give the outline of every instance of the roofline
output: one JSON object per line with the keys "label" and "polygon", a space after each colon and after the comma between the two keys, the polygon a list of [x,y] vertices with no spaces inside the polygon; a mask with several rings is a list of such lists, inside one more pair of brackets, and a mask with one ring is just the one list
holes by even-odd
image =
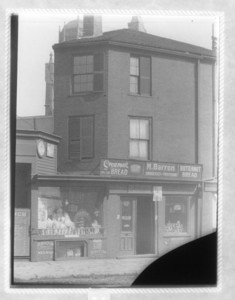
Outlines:
{"label": "roofline", "polygon": [[62,137],[53,134],[41,131],[32,130],[28,130],[18,129],[16,131],[16,137],[19,138],[39,138],[46,139],[52,141],[53,141],[58,144],[60,142],[61,138]]}
{"label": "roofline", "polygon": [[145,50],[157,53],[164,54],[179,56],[183,57],[199,59],[201,60],[206,59],[214,61],[216,61],[216,55],[215,55],[213,50],[205,49],[206,50],[211,51],[212,55],[208,55],[192,52],[182,51],[169,49],[165,48],[159,48],[155,47],[138,45],[134,44],[130,44],[125,42],[120,42],[109,40],[93,40],[79,42],[80,40],[79,41],[78,39],[78,43],[73,43],[69,42],[63,43],[54,44],[52,47],[55,51],[55,49],[64,48],[77,47],[78,45],[82,47],[91,46],[103,45],[108,46],[108,45],[113,46],[117,46],[126,48],[130,48],[142,50]]}
{"label": "roofline", "polygon": [[68,175],[64,174],[52,175],[41,175],[37,174],[31,179],[34,181],[46,182],[50,181],[57,182],[65,181],[74,182],[79,182],[77,181],[83,182],[87,181],[88,182],[112,183],[149,183],[156,184],[157,182],[164,183],[174,183],[197,184],[202,183],[202,180],[192,180],[176,179],[178,180],[172,179],[151,178],[141,177],[113,177],[109,176],[91,175]]}

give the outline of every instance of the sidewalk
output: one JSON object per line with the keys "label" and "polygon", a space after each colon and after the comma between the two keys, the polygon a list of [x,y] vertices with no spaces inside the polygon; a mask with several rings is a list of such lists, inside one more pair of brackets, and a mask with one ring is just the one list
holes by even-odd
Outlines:
{"label": "sidewalk", "polygon": [[73,261],[55,261],[35,262],[16,260],[14,262],[14,283],[33,283],[31,282],[44,283],[50,282],[57,283],[65,282],[70,283],[85,284],[87,281],[95,284],[100,284],[104,281],[106,285],[111,281],[118,284],[121,278],[127,285],[130,285],[135,278],[152,262],[156,259],[152,257],[150,258],[144,258],[136,258],[114,259],[84,259]]}

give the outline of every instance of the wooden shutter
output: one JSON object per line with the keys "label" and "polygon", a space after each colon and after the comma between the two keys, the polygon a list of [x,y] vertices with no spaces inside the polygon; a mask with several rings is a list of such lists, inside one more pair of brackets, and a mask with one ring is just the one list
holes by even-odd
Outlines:
{"label": "wooden shutter", "polygon": [[69,159],[80,159],[80,118],[78,117],[73,117],[69,118]]}
{"label": "wooden shutter", "polygon": [[103,67],[104,63],[104,57],[103,53],[97,53],[95,54],[94,55],[94,72],[103,72],[104,66]]}
{"label": "wooden shutter", "polygon": [[151,62],[150,57],[140,57],[140,94],[143,95],[151,95]]}
{"label": "wooden shutter", "polygon": [[92,158],[93,156],[93,130],[94,132],[93,125],[93,117],[84,117],[80,120],[82,120],[81,125],[81,158]]}
{"label": "wooden shutter", "polygon": [[97,53],[95,54],[94,55],[94,91],[102,91],[103,89],[103,80],[104,62],[104,57],[103,53]]}

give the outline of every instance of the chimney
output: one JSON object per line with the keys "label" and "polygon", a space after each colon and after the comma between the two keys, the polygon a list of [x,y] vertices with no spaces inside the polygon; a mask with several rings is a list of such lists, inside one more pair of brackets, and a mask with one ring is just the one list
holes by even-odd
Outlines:
{"label": "chimney", "polygon": [[78,15],[77,19],[73,20],[66,24],[65,23],[61,32],[59,28],[59,43],[72,40],[81,38],[83,33],[83,24],[82,20]]}
{"label": "chimney", "polygon": [[97,36],[102,35],[102,17],[100,16],[91,16],[87,15],[83,17],[83,37],[93,37]]}
{"label": "chimney", "polygon": [[50,62],[45,64],[45,75],[46,87],[45,106],[45,115],[48,116],[53,115],[54,97],[54,65],[52,55],[52,53],[50,53],[50,57],[49,61]]}
{"label": "chimney", "polygon": [[142,18],[139,16],[133,16],[131,20],[132,21],[128,23],[128,28],[134,30],[144,32],[146,32],[146,30],[143,23]]}

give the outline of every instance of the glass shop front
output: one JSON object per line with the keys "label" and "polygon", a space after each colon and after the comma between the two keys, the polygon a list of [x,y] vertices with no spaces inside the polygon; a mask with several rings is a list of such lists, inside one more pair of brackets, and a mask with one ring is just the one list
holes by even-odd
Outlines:
{"label": "glass shop front", "polygon": [[85,257],[101,257],[106,254],[105,243],[105,237],[103,223],[103,215],[104,217],[103,206],[104,192],[102,188],[74,187],[69,187],[63,186],[59,187],[51,186],[40,186],[35,194],[32,205],[32,221],[31,244],[31,260],[35,261],[42,260],[58,260],[75,259]]}

